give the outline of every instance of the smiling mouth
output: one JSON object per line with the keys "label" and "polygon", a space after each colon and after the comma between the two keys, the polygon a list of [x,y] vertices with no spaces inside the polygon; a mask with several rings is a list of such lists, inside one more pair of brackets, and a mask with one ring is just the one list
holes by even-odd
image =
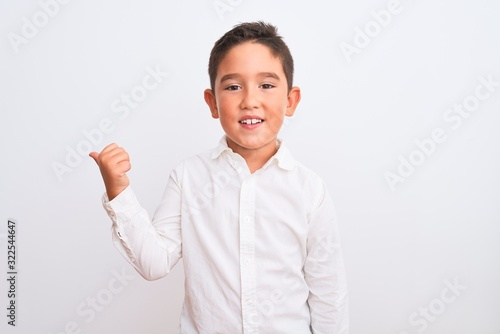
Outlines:
{"label": "smiling mouth", "polygon": [[264,122],[264,120],[262,119],[245,119],[238,122],[241,124],[256,124]]}

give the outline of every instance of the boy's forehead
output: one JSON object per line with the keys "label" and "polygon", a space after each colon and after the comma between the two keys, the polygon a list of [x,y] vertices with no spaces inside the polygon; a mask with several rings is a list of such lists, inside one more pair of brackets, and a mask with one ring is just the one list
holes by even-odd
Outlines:
{"label": "boy's forehead", "polygon": [[247,42],[233,47],[228,52],[221,60],[219,66],[217,76],[219,81],[225,78],[229,75],[235,76],[236,75],[259,75],[272,73],[279,77],[284,77],[284,71],[280,58],[274,55],[270,48],[260,43],[251,42]]}

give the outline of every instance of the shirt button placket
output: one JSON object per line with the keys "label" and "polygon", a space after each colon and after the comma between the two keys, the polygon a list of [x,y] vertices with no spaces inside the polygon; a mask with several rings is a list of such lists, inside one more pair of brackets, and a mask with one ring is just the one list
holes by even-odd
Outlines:
{"label": "shirt button placket", "polygon": [[252,333],[257,333],[257,328],[254,319],[256,313],[255,296],[255,236],[254,229],[255,193],[255,175],[250,175],[243,180],[240,195],[240,217],[239,221],[240,229],[240,262],[242,314],[243,322],[243,331],[245,334]]}

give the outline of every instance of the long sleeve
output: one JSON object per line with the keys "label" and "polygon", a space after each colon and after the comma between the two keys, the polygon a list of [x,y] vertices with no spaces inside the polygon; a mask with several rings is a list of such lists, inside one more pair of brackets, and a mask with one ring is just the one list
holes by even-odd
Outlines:
{"label": "long sleeve", "polygon": [[145,209],[141,207],[132,189],[128,187],[110,202],[104,193],[102,200],[105,209],[112,221],[112,234],[113,242],[117,249],[144,278],[148,280],[158,279],[168,274],[181,257],[181,228],[180,224],[181,214],[181,200],[180,187],[174,171],[169,178],[163,198],[152,221]]}
{"label": "long sleeve", "polygon": [[307,245],[307,256],[304,268],[305,278],[309,288],[308,302],[311,315],[311,327],[314,334],[349,334],[348,305],[348,294],[346,280],[336,216],[332,201],[326,189],[323,184],[323,191],[319,199],[319,204],[317,208],[309,217],[309,229]]}

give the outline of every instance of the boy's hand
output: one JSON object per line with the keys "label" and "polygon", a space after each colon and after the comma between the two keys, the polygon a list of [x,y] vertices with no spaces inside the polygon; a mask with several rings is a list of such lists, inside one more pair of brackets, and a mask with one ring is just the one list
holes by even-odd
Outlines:
{"label": "boy's hand", "polygon": [[102,153],[92,152],[88,155],[92,157],[99,167],[105,186],[108,197],[110,201],[116,197],[120,193],[129,186],[129,180],[126,173],[131,168],[129,156],[127,152],[116,144],[112,143],[104,148],[101,152]]}

